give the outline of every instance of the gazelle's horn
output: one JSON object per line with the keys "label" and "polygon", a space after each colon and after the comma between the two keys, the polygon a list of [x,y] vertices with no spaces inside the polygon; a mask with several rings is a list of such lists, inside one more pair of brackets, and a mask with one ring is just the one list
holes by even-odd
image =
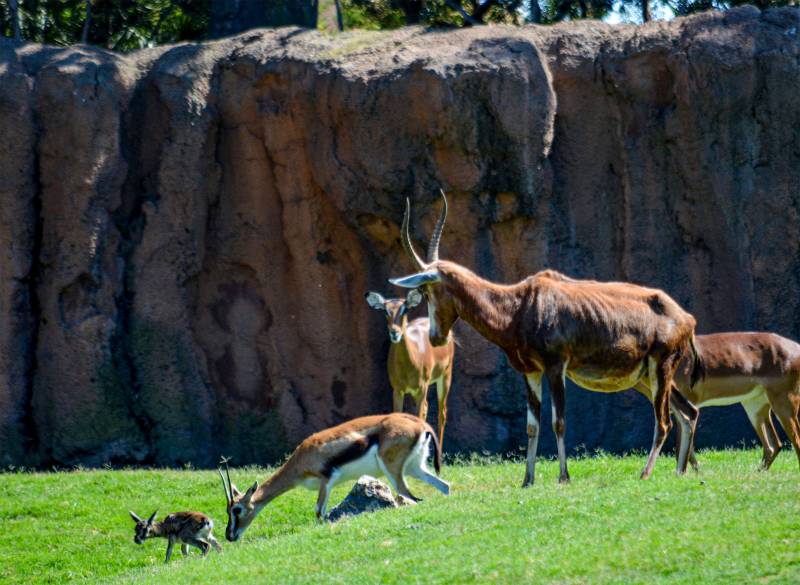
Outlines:
{"label": "gazelle's horn", "polygon": [[223,486],[227,503],[229,504],[232,503],[233,499],[232,491],[230,485],[231,485],[229,473],[228,462],[231,459],[222,456],[220,461],[220,465],[225,465],[227,477],[227,484],[224,476],[223,476],[221,467],[218,467],[218,472],[222,481]]}
{"label": "gazelle's horn", "polygon": [[406,207],[401,228],[401,239],[404,250],[414,264],[416,270],[423,271],[426,269],[426,265],[419,256],[415,250],[409,236],[410,206],[410,200],[406,197]]}
{"label": "gazelle's horn", "polygon": [[428,252],[427,260],[429,264],[439,261],[439,246],[448,210],[446,197],[444,192],[441,188],[440,191],[443,202],[443,207],[434,229],[433,233],[431,237]]}

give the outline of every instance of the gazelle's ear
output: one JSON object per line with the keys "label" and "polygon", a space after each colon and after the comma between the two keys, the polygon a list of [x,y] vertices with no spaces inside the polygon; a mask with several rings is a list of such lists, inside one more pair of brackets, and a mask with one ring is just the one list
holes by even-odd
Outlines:
{"label": "gazelle's ear", "polygon": [[375,292],[367,292],[365,295],[366,300],[370,307],[377,310],[385,310],[384,304],[385,300],[379,293]]}
{"label": "gazelle's ear", "polygon": [[234,498],[238,498],[242,495],[241,493],[235,485],[236,484],[231,484],[231,492]]}
{"label": "gazelle's ear", "polygon": [[244,496],[243,500],[250,502],[249,501],[252,497],[254,493],[258,488],[258,482],[256,481],[247,491]]}
{"label": "gazelle's ear", "polygon": [[389,282],[399,287],[414,289],[426,284],[431,284],[441,282],[441,277],[437,269],[427,271],[418,273],[403,277],[389,279]]}
{"label": "gazelle's ear", "polygon": [[133,520],[138,523],[142,521],[140,517],[132,511],[129,511],[129,513]]}
{"label": "gazelle's ear", "polygon": [[409,309],[415,307],[421,303],[423,299],[423,295],[421,293],[418,289],[414,289],[409,292],[406,298],[405,304]]}
{"label": "gazelle's ear", "polygon": [[147,522],[149,523],[147,524],[152,524],[157,514],[157,510],[152,513]]}

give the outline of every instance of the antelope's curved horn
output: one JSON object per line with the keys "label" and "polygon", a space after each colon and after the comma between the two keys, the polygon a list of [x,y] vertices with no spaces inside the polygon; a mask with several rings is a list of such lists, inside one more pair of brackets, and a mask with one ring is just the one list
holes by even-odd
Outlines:
{"label": "antelope's curved horn", "polygon": [[427,260],[429,264],[439,261],[439,246],[448,210],[446,196],[443,190],[441,188],[440,191],[443,202],[443,208],[435,226],[434,231],[431,237],[428,250]]}
{"label": "antelope's curved horn", "polygon": [[409,234],[410,208],[410,200],[406,197],[406,207],[401,228],[401,239],[404,250],[413,263],[416,270],[422,271],[426,269],[426,265],[419,256],[413,247]]}
{"label": "antelope's curved horn", "polygon": [[222,472],[222,469],[218,467],[218,472],[221,479],[226,499],[226,503],[229,504],[231,503],[231,499],[229,494],[229,490]]}

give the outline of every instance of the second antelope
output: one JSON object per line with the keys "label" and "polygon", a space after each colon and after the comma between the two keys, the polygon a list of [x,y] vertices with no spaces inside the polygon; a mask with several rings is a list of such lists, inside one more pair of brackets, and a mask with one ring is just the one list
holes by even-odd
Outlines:
{"label": "second antelope", "polygon": [[463,266],[438,258],[438,248],[446,215],[447,203],[443,192],[444,207],[432,235],[428,259],[425,263],[414,250],[409,234],[410,205],[408,201],[401,231],[402,244],[419,272],[389,281],[404,288],[421,288],[427,300],[430,323],[430,339],[434,346],[444,344],[456,319],[464,319],[483,336],[503,349],[513,367],[524,374],[528,389],[528,451],[524,487],[533,484],[539,431],[543,375],[548,380],[553,410],[553,427],[557,440],[561,482],[569,481],[565,442],[565,377],[583,387],[597,392],[617,392],[631,388],[640,381],[645,382],[654,408],[655,419],[654,438],[642,478],[649,477],[671,426],[670,408],[687,408],[687,403],[671,397],[672,379],[683,351],[690,347],[696,362],[695,377],[703,372],[694,344],[695,319],[663,291],[627,283],[575,280],[551,270],[540,271],[516,284],[504,285],[484,280]]}
{"label": "second antelope", "polygon": [[365,296],[370,307],[385,313],[391,346],[388,355],[387,366],[390,383],[393,389],[393,411],[402,413],[404,396],[409,393],[416,403],[419,417],[423,420],[427,420],[428,401],[427,396],[429,386],[435,382],[438,402],[438,434],[439,444],[443,445],[447,413],[447,399],[451,386],[455,347],[453,336],[449,335],[443,346],[433,346],[429,340],[429,318],[418,318],[408,323],[407,312],[421,303],[423,296],[418,290],[411,290],[405,299],[394,298],[386,299],[377,292],[368,292]]}
{"label": "second antelope", "polygon": [[261,510],[271,501],[290,490],[300,486],[318,490],[316,513],[318,521],[325,519],[329,495],[334,486],[342,481],[358,479],[361,475],[386,476],[396,493],[413,501],[419,501],[410,492],[405,480],[406,474],[426,482],[448,496],[450,486],[427,469],[430,442],[434,443],[434,465],[438,474],[440,468],[441,452],[437,438],[429,424],[416,417],[401,413],[361,417],[314,434],[304,440],[281,467],[261,485],[255,482],[243,495],[231,482],[226,462],[226,478],[219,468],[227,503],[228,521],[225,537],[232,542],[238,540]]}
{"label": "second antelope", "polygon": [[[781,443],[769,414],[774,412],[792,444],[800,463],[800,423],[797,418],[800,411],[800,344],[776,334],[761,332],[730,332],[696,336],[696,345],[705,367],[705,376],[693,386],[690,382],[692,370],[692,360],[687,356],[681,361],[674,382],[677,389],[697,407],[733,405],[741,403],[763,447],[762,468],[767,470],[781,449]],[[689,434],[681,432],[679,436],[680,451],[688,450],[688,460],[697,468],[693,452],[695,418],[691,423]],[[639,384],[636,390],[644,390]]]}
{"label": "second antelope", "polygon": [[183,556],[188,556],[188,546],[197,547],[205,557],[212,546],[220,553],[222,548],[212,534],[213,522],[208,516],[199,512],[176,512],[165,517],[163,521],[159,522],[155,520],[157,512],[153,512],[147,520],[142,519],[131,510],[129,515],[136,522],[134,542],[141,545],[145,540],[153,538],[166,538],[168,542],[165,562],[169,562],[175,542],[180,542]]}

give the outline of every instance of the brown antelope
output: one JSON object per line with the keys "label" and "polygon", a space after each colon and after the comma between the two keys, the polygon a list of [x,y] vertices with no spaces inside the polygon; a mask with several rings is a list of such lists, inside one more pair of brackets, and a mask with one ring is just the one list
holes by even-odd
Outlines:
{"label": "brown antelope", "polygon": [[641,478],[648,479],[671,426],[670,408],[686,408],[685,402],[671,398],[672,379],[682,352],[689,346],[697,364],[694,375],[702,374],[702,366],[694,346],[695,319],[663,291],[625,283],[573,279],[551,270],[539,272],[516,284],[504,285],[486,281],[459,264],[438,259],[438,247],[447,212],[446,198],[442,191],[444,206],[432,235],[428,262],[423,262],[414,249],[409,236],[410,203],[408,199],[401,232],[403,246],[419,272],[389,281],[404,288],[420,288],[427,300],[430,320],[430,339],[434,346],[446,342],[451,328],[457,319],[464,319],[483,336],[504,350],[512,366],[524,374],[528,389],[528,451],[524,487],[533,484],[538,440],[543,376],[547,379],[552,397],[553,427],[557,440],[561,482],[569,481],[565,444],[565,376],[590,391],[615,392],[625,390],[643,380],[648,389],[656,420],[653,443]]}
{"label": "brown antelope", "polygon": [[[696,345],[705,367],[705,376],[694,385],[690,384],[693,362],[687,355],[681,361],[674,379],[675,386],[695,407],[720,406],[741,403],[763,447],[762,468],[768,469],[780,450],[781,444],[772,422],[770,412],[774,412],[792,444],[800,463],[800,423],[797,418],[800,408],[800,344],[776,334],[759,332],[733,332],[696,336]],[[680,450],[687,450],[689,460],[696,469],[697,463],[693,454],[695,419],[692,423],[688,434],[679,433]],[[639,384],[637,390],[646,390]]]}
{"label": "brown antelope", "polygon": [[406,474],[426,482],[448,496],[450,486],[427,469],[430,442],[434,443],[434,466],[438,474],[440,468],[441,452],[436,435],[426,422],[409,414],[393,413],[358,418],[311,435],[298,446],[286,462],[260,487],[257,481],[242,495],[231,482],[226,462],[227,481],[219,469],[227,501],[228,521],[225,537],[232,542],[238,540],[259,512],[271,501],[286,492],[299,486],[319,490],[315,511],[319,522],[325,518],[329,495],[334,486],[342,481],[358,479],[362,475],[385,476],[398,494],[415,502],[420,501],[411,494],[405,480]]}
{"label": "brown antelope", "polygon": [[155,521],[156,511],[145,521],[130,510],[130,515],[136,523],[134,540],[136,544],[141,544],[147,539],[159,537],[168,539],[165,562],[169,562],[174,544],[179,541],[181,542],[181,551],[184,556],[188,556],[188,546],[193,546],[199,549],[203,556],[207,555],[212,545],[218,552],[222,550],[221,546],[211,533],[213,528],[213,522],[207,515],[197,512],[179,512],[168,515],[162,522]]}
{"label": "brown antelope", "polygon": [[370,307],[385,312],[389,337],[391,342],[387,363],[388,375],[393,391],[393,411],[402,413],[405,394],[409,394],[417,404],[418,416],[423,420],[427,420],[428,403],[427,394],[429,386],[435,382],[438,402],[438,434],[439,444],[443,445],[444,434],[447,412],[447,399],[451,385],[455,347],[453,336],[449,335],[445,345],[434,347],[429,340],[429,318],[419,318],[408,323],[407,312],[422,301],[422,294],[416,290],[411,290],[405,299],[392,298],[387,300],[377,292],[368,292],[365,296]]}

